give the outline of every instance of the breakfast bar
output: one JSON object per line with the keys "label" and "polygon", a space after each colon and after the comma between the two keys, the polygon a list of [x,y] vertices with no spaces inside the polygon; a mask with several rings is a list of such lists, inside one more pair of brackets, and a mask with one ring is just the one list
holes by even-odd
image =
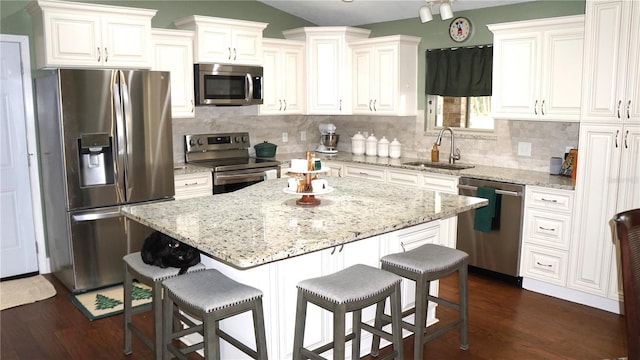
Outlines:
{"label": "breakfast bar", "polygon": [[[398,185],[380,184],[355,179],[330,177],[329,184],[335,191],[317,197],[320,201],[319,206],[298,205],[299,194],[286,193],[287,178],[265,181],[231,193],[189,199],[125,206],[122,211],[125,216],[197,248],[202,252],[205,266],[217,269],[236,280],[264,291],[265,320],[270,359],[291,359],[296,295],[296,284],[302,280],[335,272],[358,262],[378,267],[380,258],[386,254],[407,250],[427,242],[452,244],[440,228],[440,220],[455,216],[459,213],[487,205],[484,199],[441,193]],[[330,323],[319,308],[310,308],[306,335],[308,341],[321,343],[331,336]],[[249,314],[220,322],[227,332],[251,344],[253,336],[245,330],[252,326]],[[243,359],[243,354],[223,345],[222,354],[224,358]],[[409,307],[408,299],[412,299],[412,285],[407,283],[403,285],[403,307]],[[430,312],[428,321],[436,322],[434,307]],[[373,311],[365,312],[362,319],[373,319]],[[362,350],[364,354],[369,350],[365,339]]]}

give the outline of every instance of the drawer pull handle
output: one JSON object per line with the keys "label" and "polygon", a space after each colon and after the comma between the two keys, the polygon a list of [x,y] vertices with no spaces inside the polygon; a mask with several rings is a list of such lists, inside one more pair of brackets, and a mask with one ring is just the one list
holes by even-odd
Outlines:
{"label": "drawer pull handle", "polygon": [[401,247],[403,250],[403,252],[406,252],[406,250],[405,246],[403,242],[400,242]]}
{"label": "drawer pull handle", "polygon": [[190,183],[185,183],[184,186],[187,186],[198,185],[198,184],[197,180],[196,182]]}
{"label": "drawer pull handle", "polygon": [[552,268],[553,266],[554,265],[548,264],[543,264],[537,261],[536,260],[536,265],[543,266],[543,267]]}
{"label": "drawer pull handle", "polygon": [[551,199],[541,198],[541,201],[556,203],[558,202],[557,200],[553,199]]}
{"label": "drawer pull handle", "polygon": [[551,228],[545,228],[541,226],[539,226],[539,229],[546,231],[550,231],[555,232],[556,230],[557,229]]}

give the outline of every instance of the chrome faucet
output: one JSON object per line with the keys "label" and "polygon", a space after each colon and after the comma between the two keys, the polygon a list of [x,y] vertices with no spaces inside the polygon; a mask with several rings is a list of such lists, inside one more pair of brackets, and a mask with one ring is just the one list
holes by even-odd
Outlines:
{"label": "chrome faucet", "polygon": [[445,131],[446,130],[450,131],[451,135],[451,145],[449,159],[449,163],[451,164],[455,164],[455,160],[460,160],[460,150],[457,148],[455,148],[454,132],[453,128],[449,127],[443,127],[439,133],[436,141],[436,145],[440,147],[442,140],[442,136]]}

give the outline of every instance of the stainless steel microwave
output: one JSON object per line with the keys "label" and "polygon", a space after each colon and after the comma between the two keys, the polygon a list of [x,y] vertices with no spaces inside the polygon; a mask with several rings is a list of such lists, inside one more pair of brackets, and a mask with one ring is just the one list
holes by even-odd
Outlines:
{"label": "stainless steel microwave", "polygon": [[262,88],[263,70],[261,66],[232,65],[226,64],[211,64],[194,64],[194,87],[195,91],[196,105],[203,105],[236,106],[262,104],[263,100]]}

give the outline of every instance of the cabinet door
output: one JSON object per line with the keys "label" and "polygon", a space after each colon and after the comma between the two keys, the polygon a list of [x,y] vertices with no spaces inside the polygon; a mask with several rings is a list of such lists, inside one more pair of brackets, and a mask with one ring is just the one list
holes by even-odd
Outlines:
{"label": "cabinet door", "polygon": [[162,30],[154,33],[152,38],[154,61],[153,70],[169,71],[171,75],[171,96],[172,118],[193,118],[195,114],[194,101],[193,72],[193,33],[177,30]]}
{"label": "cabinet door", "polygon": [[304,90],[305,86],[304,71],[304,46],[287,46],[282,49],[281,59],[282,66],[280,75],[281,79],[280,83],[281,89],[280,93],[283,100],[283,113],[296,114],[303,113],[305,108],[305,101]]}
{"label": "cabinet door", "polygon": [[307,90],[308,101],[307,114],[345,114],[350,106],[343,97],[344,93],[348,93],[350,81],[344,77],[344,42],[341,38],[328,36],[327,37],[317,36],[311,38],[307,44],[310,56],[308,60],[307,79],[308,83]]}
{"label": "cabinet door", "polygon": [[541,73],[542,79],[541,92],[537,111],[541,120],[564,120],[579,121],[581,104],[583,48],[584,38],[584,29],[580,26],[570,30],[564,29],[548,31],[544,33],[543,67]]}
{"label": "cabinet door", "polygon": [[195,52],[194,60],[196,63],[203,62],[220,62],[227,63],[231,62],[232,56],[232,39],[231,30],[226,28],[221,28],[210,26],[204,26],[200,25],[197,37],[197,48]]}
{"label": "cabinet door", "polygon": [[363,47],[359,47],[353,50],[352,58],[353,64],[352,70],[353,72],[353,113],[358,113],[369,114],[373,111],[372,104],[373,100],[372,85],[376,81],[372,78],[373,74],[372,53],[368,45]]}
{"label": "cabinet door", "polygon": [[374,113],[383,114],[393,114],[397,112],[397,96],[399,83],[398,76],[398,50],[397,46],[390,45],[377,47],[373,50],[374,61],[373,76],[374,81],[373,86],[373,109]]}
{"label": "cabinet door", "polygon": [[635,34],[635,36],[630,36],[629,53],[629,66],[627,72],[627,90],[626,88],[627,100],[623,116],[626,116],[625,122],[632,122],[636,124],[640,124],[640,65],[638,65],[638,59],[640,59],[640,36],[636,35],[640,32],[640,3],[635,2],[631,2],[632,12],[632,16],[630,28],[630,34]]}
{"label": "cabinet door", "polygon": [[540,50],[541,36],[539,32],[530,32],[528,33],[502,34],[494,35],[493,93],[492,98],[492,110],[495,118],[522,119],[530,119],[538,116],[538,106],[540,101],[538,97],[539,92]]}
{"label": "cabinet door", "polygon": [[640,208],[640,124],[625,125],[619,139],[619,146],[622,150],[622,157],[620,167],[620,174],[617,182],[618,186],[618,191],[617,212],[628,210],[636,208]]}
{"label": "cabinet door", "polygon": [[262,65],[262,32],[249,29],[233,29],[231,33],[231,49],[232,53],[230,58],[231,62],[240,64],[257,65]]}
{"label": "cabinet door", "polygon": [[151,25],[149,19],[129,18],[122,16],[104,16],[102,19],[102,25],[103,65],[111,67],[122,67],[143,69],[146,68],[151,68],[150,54],[151,48]]}
{"label": "cabinet door", "polygon": [[[586,18],[585,23],[587,31],[585,35],[584,64],[585,79],[583,87],[582,121],[619,121],[624,110],[623,104],[625,80],[628,75],[626,71],[628,53],[629,33],[628,24],[631,11],[632,1],[599,1],[586,2]],[[632,62],[632,67],[637,68],[637,56]]]}
{"label": "cabinet door", "polygon": [[613,245],[610,228],[608,222],[616,212],[617,180],[621,153],[619,143],[621,126],[596,125],[582,124],[580,130],[580,136],[576,190],[576,209],[574,225],[574,244],[571,248],[569,282],[568,286],[582,291],[603,296],[607,296],[607,290]]}
{"label": "cabinet door", "polygon": [[265,44],[263,47],[263,84],[262,88],[263,94],[263,103],[260,107],[260,114],[276,114],[282,111],[283,107],[280,89],[281,88],[279,75],[281,74],[280,59],[280,51],[279,47],[273,47]]}
{"label": "cabinet door", "polygon": [[44,16],[43,32],[45,51],[44,56],[38,56],[38,67],[65,67],[69,66],[88,67],[100,66],[103,60],[101,24],[99,16],[72,12],[67,13],[47,12]]}

